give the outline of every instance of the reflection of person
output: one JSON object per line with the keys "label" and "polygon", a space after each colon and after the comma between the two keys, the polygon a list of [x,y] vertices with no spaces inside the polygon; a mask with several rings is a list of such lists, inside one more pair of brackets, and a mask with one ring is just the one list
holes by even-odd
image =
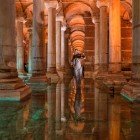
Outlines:
{"label": "reflection of person", "polygon": [[81,88],[78,88],[76,91],[75,97],[74,108],[75,112],[75,116],[78,120],[81,116],[81,110],[82,106],[81,95]]}

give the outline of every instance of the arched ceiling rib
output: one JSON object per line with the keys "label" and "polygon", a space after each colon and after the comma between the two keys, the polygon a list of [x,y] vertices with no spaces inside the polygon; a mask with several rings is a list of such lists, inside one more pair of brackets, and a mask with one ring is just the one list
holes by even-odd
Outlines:
{"label": "arched ceiling rib", "polygon": [[92,14],[92,10],[90,6],[82,2],[75,2],[73,3],[68,5],[64,10],[64,12],[66,20],[67,20],[74,15],[78,14],[77,15],[79,14],[82,15],[85,15],[86,12],[90,12],[91,16]]}
{"label": "arched ceiling rib", "polygon": [[131,1],[127,2],[129,1],[121,1],[121,17],[125,20],[131,20],[132,18],[132,7],[131,3],[128,3]]}

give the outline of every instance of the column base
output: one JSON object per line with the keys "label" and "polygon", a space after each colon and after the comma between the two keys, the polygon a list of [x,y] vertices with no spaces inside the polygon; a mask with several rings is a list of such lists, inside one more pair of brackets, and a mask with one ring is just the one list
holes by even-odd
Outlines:
{"label": "column base", "polygon": [[41,93],[45,91],[46,92],[47,91],[47,87],[49,83],[49,81],[46,76],[31,76],[27,83],[31,88],[33,92],[37,93]]}
{"label": "column base", "polygon": [[120,93],[120,92],[123,87],[127,82],[124,76],[122,75],[124,74],[119,73],[117,74],[108,74],[106,78],[104,79],[103,83],[109,88],[114,88],[114,93]]}
{"label": "column base", "polygon": [[108,72],[101,72],[97,71],[99,72],[94,73],[93,78],[97,80],[102,80],[106,79],[107,75],[108,77]]}
{"label": "column base", "polygon": [[72,76],[72,71],[69,67],[69,69],[62,69],[57,71],[60,78],[63,79],[68,78],[72,78],[73,74]]}
{"label": "column base", "polygon": [[48,78],[50,83],[57,83],[58,82],[60,78],[58,74],[56,73],[47,72],[46,75]]}
{"label": "column base", "polygon": [[[108,74],[108,65],[107,64],[100,64],[98,65],[98,69],[96,69],[96,71],[93,73],[93,79],[102,80],[105,79]],[[96,68],[97,68],[97,67]]]}
{"label": "column base", "polygon": [[19,101],[23,100],[31,95],[31,90],[28,86],[24,84],[22,80],[19,78],[15,78],[11,79],[0,79],[0,100],[9,101]]}
{"label": "column base", "polygon": [[125,85],[121,91],[121,95],[125,97],[127,99],[132,102],[140,102],[140,82],[138,83],[132,81],[130,82],[126,85]]}
{"label": "column base", "polygon": [[94,71],[92,73],[92,78],[95,79],[99,72],[99,64],[95,64],[94,67]]}
{"label": "column base", "polygon": [[47,73],[57,74],[55,73],[57,73],[56,68],[57,67],[51,67],[47,68]]}
{"label": "column base", "polygon": [[25,73],[18,73],[18,77],[21,78],[26,84],[26,82],[29,78],[27,74],[28,73],[23,72]]}

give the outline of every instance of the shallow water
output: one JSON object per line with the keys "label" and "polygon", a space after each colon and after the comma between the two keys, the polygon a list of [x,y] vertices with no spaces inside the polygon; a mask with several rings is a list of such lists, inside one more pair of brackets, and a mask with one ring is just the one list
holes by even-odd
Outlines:
{"label": "shallow water", "polygon": [[46,93],[39,94],[33,93],[31,99],[23,102],[0,102],[0,140],[78,140],[132,140],[140,140],[140,104],[136,104],[128,103],[123,97],[119,95],[111,96],[106,88],[101,84],[97,82],[90,79],[84,79],[82,83],[81,87],[76,90],[73,80],[69,81],[61,82],[54,84],[49,85]]}

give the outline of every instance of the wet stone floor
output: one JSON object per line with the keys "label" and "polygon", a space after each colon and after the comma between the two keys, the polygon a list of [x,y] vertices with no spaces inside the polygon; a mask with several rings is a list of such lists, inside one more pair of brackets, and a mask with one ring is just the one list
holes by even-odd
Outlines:
{"label": "wet stone floor", "polygon": [[140,104],[132,103],[126,101],[123,97],[118,94],[115,94],[114,97],[109,93],[108,89],[102,85],[99,81],[97,82],[90,79],[84,79],[81,84],[81,86],[76,91],[75,85],[73,80],[60,81],[56,84],[52,84],[48,86],[46,93],[39,94],[33,93],[31,98],[23,102],[0,102],[0,140],[140,140]]}

